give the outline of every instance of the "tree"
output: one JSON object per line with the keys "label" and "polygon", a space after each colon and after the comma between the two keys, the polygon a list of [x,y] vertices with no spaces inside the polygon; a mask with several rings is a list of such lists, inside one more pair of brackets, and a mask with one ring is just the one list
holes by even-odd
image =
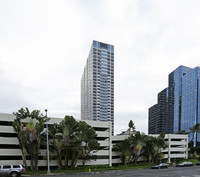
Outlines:
{"label": "tree", "polygon": [[85,122],[81,121],[78,123],[78,127],[79,135],[81,135],[83,136],[80,136],[81,144],[80,152],[81,150],[80,156],[82,159],[82,165],[84,166],[87,160],[88,162],[91,159],[95,159],[96,157],[96,156],[92,154],[97,151],[99,149],[100,145],[96,139],[97,135],[94,129],[89,125]]}
{"label": "tree", "polygon": [[135,135],[131,136],[130,136],[126,139],[118,143],[114,146],[114,150],[118,151],[120,154],[120,158],[123,164],[126,165],[129,163],[137,163],[139,157],[145,157],[149,162],[152,161],[155,163],[163,158],[162,149],[164,149],[166,146],[165,140],[164,139],[165,135],[166,134],[162,133],[157,137],[150,136],[143,134],[145,133],[136,132]]}
{"label": "tree", "polygon": [[[130,120],[128,125],[129,127],[129,135],[130,137],[133,131],[134,133],[136,129],[132,120]],[[132,130],[132,131],[131,132],[131,130]]]}
{"label": "tree", "polygon": [[94,150],[98,150],[100,145],[99,144],[97,140],[95,139],[97,136],[94,129],[85,122],[82,121],[78,122],[71,116],[65,116],[64,122],[60,123],[62,124],[64,129],[63,134],[65,149],[65,156],[66,154],[65,160],[66,158],[65,167],[67,168],[69,164],[67,163],[70,157],[71,161],[70,167],[74,167],[81,156],[83,165],[86,164],[84,163],[94,157],[91,152]]}
{"label": "tree", "polygon": [[190,154],[190,158],[195,159],[197,159],[198,160],[200,156],[198,155],[196,151],[192,154]]}
{"label": "tree", "polygon": [[33,120],[29,120],[31,121],[27,123],[26,126],[26,131],[27,135],[28,139],[27,137],[29,144],[31,159],[31,170],[34,170],[35,168],[33,162],[35,154],[36,154],[35,149],[35,145],[34,141],[36,140],[36,130],[35,125],[36,127],[36,122],[33,121]]}
{"label": "tree", "polygon": [[145,143],[143,155],[148,162],[151,162],[153,158],[153,141],[154,137],[150,136],[146,136],[144,140]]}
{"label": "tree", "polygon": [[13,123],[14,130],[15,128],[19,135],[16,136],[21,136],[20,134],[20,130],[16,128],[19,126],[21,126],[23,130],[22,132],[24,137],[25,135],[26,137],[27,138],[22,141],[20,140],[19,144],[22,143],[21,150],[24,151],[24,147],[26,148],[26,152],[28,152],[31,156],[31,170],[37,170],[38,168],[38,156],[40,152],[41,135],[41,131],[42,133],[44,129],[44,125],[48,119],[48,118],[42,115],[39,110],[33,110],[31,113],[28,108],[21,108],[21,109],[14,113],[13,113],[16,117],[16,122],[14,119],[14,125]]}
{"label": "tree", "polygon": [[166,148],[167,145],[166,144],[164,139],[165,135],[162,131],[158,137],[154,137],[150,140],[152,140],[152,159],[155,164],[156,162],[163,159],[163,155],[161,151],[162,149]]}
{"label": "tree", "polygon": [[56,137],[57,137],[54,142],[56,150],[57,150],[58,156],[58,161],[59,169],[62,169],[63,168],[62,163],[62,152],[61,154],[63,147],[63,143],[60,135],[57,134]]}
{"label": "tree", "polygon": [[14,118],[13,127],[15,133],[16,131],[18,141],[19,143],[22,154],[22,158],[23,164],[27,170],[26,155],[27,139],[25,128],[25,123],[21,121],[26,118],[29,117],[30,112],[28,108],[22,108],[17,111],[18,112],[13,112],[13,115],[15,115],[15,120]]}
{"label": "tree", "polygon": [[131,155],[130,140],[129,138],[127,139],[126,139],[118,143],[114,146],[114,150],[118,151],[120,154],[120,158],[122,162],[122,164],[126,166],[131,160],[132,156]]}
{"label": "tree", "polygon": [[69,164],[68,165],[69,161],[69,157],[70,145],[74,143],[75,141],[75,133],[77,130],[78,125],[76,121],[73,117],[74,116],[65,116],[64,120],[60,123],[62,129],[63,139],[65,150],[65,168],[68,168]]}
{"label": "tree", "polygon": [[[29,135],[29,137],[31,133],[32,135],[32,141],[31,142],[29,138],[30,146],[33,146],[29,149],[32,150],[33,155],[31,160],[35,161],[34,162],[33,168],[34,170],[38,170],[38,157],[40,153],[41,135],[42,131],[43,133],[45,123],[50,119],[48,118],[42,114],[41,114],[39,110],[33,110],[30,114],[29,116],[30,117],[25,120],[29,123],[26,125],[29,125],[30,127],[27,126],[27,132]],[[32,128],[31,132],[30,129],[30,128]],[[46,141],[45,142],[46,144]]]}
{"label": "tree", "polygon": [[[60,124],[55,124],[49,128],[50,148],[51,152],[57,152],[58,158],[59,168],[66,167],[64,168],[72,167],[76,166],[77,161],[80,159],[82,160],[82,164],[85,165],[85,162],[91,159],[93,159],[96,157],[92,154],[97,150],[98,150],[100,145],[96,139],[97,135],[94,129],[85,122],[81,121],[77,121],[71,116],[65,116],[64,120],[59,123]],[[62,163],[62,154],[65,158],[65,163],[63,166]],[[69,165],[69,160],[71,160],[71,162]]]}
{"label": "tree", "polygon": [[15,120],[14,118],[13,127],[14,131],[17,135],[17,137],[20,147],[22,153],[22,157],[23,165],[27,170],[26,157],[26,147],[27,139],[26,132],[24,130],[24,126],[23,124],[17,116]]}
{"label": "tree", "polygon": [[[72,116],[65,116],[64,120],[58,124],[54,124],[51,126],[49,126],[49,137],[50,151],[58,153],[57,154],[58,159],[58,163],[60,170],[64,165],[67,169],[70,165],[70,167],[74,167],[79,159],[81,159],[83,165],[91,159],[95,159],[96,156],[94,154],[99,148],[100,145],[96,139],[97,135],[94,129],[85,122],[81,121],[79,122],[75,120]],[[33,110],[31,113],[28,108],[22,108],[13,114],[16,116],[16,120],[14,120],[13,126],[14,130],[17,134],[22,153],[23,164],[26,165],[26,151],[31,157],[31,170],[38,170],[38,157],[40,153],[40,144],[46,145],[46,133],[44,130],[45,123],[50,119],[42,115],[39,110]],[[65,165],[62,164],[62,159],[63,155],[65,159]],[[71,164],[69,164],[69,160],[71,160]]]}
{"label": "tree", "polygon": [[137,163],[139,156],[140,156],[144,146],[145,146],[145,144],[144,139],[146,135],[145,134],[141,134],[138,130],[138,132],[136,132],[136,134],[130,138],[130,147],[132,148],[133,156],[133,162],[136,163]]}
{"label": "tree", "polygon": [[[57,153],[58,167],[60,169],[64,168],[63,167],[62,160],[62,156],[63,152],[62,151],[66,148],[64,147],[63,138],[62,129],[60,125],[56,123],[52,124],[54,125],[48,127],[49,139],[49,148],[52,153]],[[43,135],[43,139],[47,140],[46,139],[46,132],[45,132],[41,135]]]}
{"label": "tree", "polygon": [[[197,143],[197,133],[200,133],[200,123],[196,123],[194,126],[190,128],[190,133],[192,133],[194,135],[192,137],[193,146],[195,147]],[[196,134],[196,138],[194,142],[194,138]],[[196,143],[195,143],[196,142]]]}

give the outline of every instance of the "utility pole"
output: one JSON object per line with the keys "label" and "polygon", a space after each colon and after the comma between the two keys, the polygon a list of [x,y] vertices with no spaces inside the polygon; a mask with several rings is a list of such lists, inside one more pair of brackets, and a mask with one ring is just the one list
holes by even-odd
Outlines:
{"label": "utility pole", "polygon": [[[47,140],[47,163],[48,169],[47,174],[50,174],[50,170],[49,157],[49,149],[48,136],[48,122],[46,122],[46,126]],[[45,109],[46,115],[46,119],[47,117],[47,111],[49,110]]]}

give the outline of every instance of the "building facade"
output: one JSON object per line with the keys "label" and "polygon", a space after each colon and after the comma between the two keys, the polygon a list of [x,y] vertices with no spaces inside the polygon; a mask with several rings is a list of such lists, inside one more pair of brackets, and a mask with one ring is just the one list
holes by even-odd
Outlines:
{"label": "building facade", "polygon": [[[153,115],[149,110],[149,127],[151,127],[151,120],[162,115],[163,128],[158,131],[157,133],[163,132],[177,134],[184,131],[189,132],[191,127],[200,122],[200,105],[199,107],[200,99],[199,91],[200,87],[199,83],[200,75],[200,67],[191,68],[183,66],[179,66],[179,67],[169,74],[168,86],[167,100],[163,102],[164,109],[160,110],[162,112],[158,112]],[[153,134],[155,130],[149,130],[149,134]],[[191,140],[193,135],[191,133],[188,140]],[[198,141],[200,140],[200,137],[197,137]],[[194,139],[194,145],[196,142]],[[200,135],[195,135],[195,137]],[[158,103],[159,105],[159,98]]]}
{"label": "building facade", "polygon": [[[169,164],[170,162],[171,164],[172,160],[181,159],[188,159],[188,135],[172,134],[166,134],[164,139],[167,145],[167,147],[166,148],[162,150],[163,156],[164,154],[164,159],[167,159]],[[160,136],[158,135],[151,135],[155,137]]]}
{"label": "building facade", "polygon": [[93,41],[87,60],[81,80],[81,119],[85,120],[112,121],[112,133],[114,133],[114,47],[115,46],[96,41]]}
{"label": "building facade", "polygon": [[[93,154],[97,156],[96,160],[93,160],[87,161],[85,165],[107,165],[111,166],[116,163],[121,163],[119,152],[112,150],[113,144],[115,144],[120,141],[124,140],[127,136],[112,136],[112,123],[110,122],[94,121],[84,121],[88,124],[94,128],[97,134],[97,138],[96,138],[100,144],[100,148],[98,151],[94,151]],[[12,124],[15,117],[13,114],[8,114],[0,113],[0,165],[21,164],[22,164],[22,155],[17,137],[16,133],[14,132]],[[43,167],[47,166],[47,159],[45,158],[47,153],[45,147],[41,147],[39,157],[38,165],[39,167]],[[53,167],[58,166],[58,162],[56,156],[58,155],[51,153],[50,154],[50,166]],[[49,126],[50,126],[55,123],[59,123],[64,119],[62,118],[50,118],[49,123],[48,121]],[[30,166],[30,156],[28,153],[26,157],[27,161],[27,165]],[[82,165],[82,161],[80,159],[77,163],[77,165]]]}
{"label": "building facade", "polygon": [[169,115],[168,120],[169,118],[169,132],[172,133],[177,133],[181,131],[181,127],[180,123],[181,117],[181,113],[182,105],[181,107],[182,101],[182,80],[184,76],[192,70],[192,68],[190,68],[183,66],[179,66],[179,67],[169,74],[169,79],[168,83],[169,91]]}
{"label": "building facade", "polygon": [[163,90],[158,94],[158,103],[149,108],[149,114],[148,112],[149,117],[148,130],[149,134],[158,134],[163,131],[167,133],[168,133],[168,123],[166,118],[168,113],[168,88],[167,88]]}
{"label": "building facade", "polygon": [[[129,135],[124,135],[112,136],[112,122],[92,121],[86,121],[86,123],[93,127],[97,134],[97,139],[100,144],[100,148],[98,151],[94,151],[93,154],[97,156],[96,160],[87,161],[85,165],[107,165],[112,166],[113,164],[117,164],[121,163],[120,157],[120,153],[112,148],[115,144],[129,137]],[[15,117],[13,114],[8,114],[0,113],[0,165],[22,164],[22,155],[16,133],[13,130],[12,124]],[[170,162],[171,158],[188,158],[188,135],[165,135],[165,140],[168,144],[168,148],[163,150],[164,158]],[[39,157],[38,166],[43,168],[47,166],[47,161],[46,156],[47,152],[45,147],[41,147]],[[50,153],[50,167],[58,167],[58,162],[56,159],[57,154]],[[59,123],[64,119],[60,118],[50,118],[48,123],[50,127],[53,123]],[[30,156],[28,153],[26,157],[27,161],[27,165],[30,166]],[[77,163],[78,166],[83,164],[80,159]],[[159,136],[157,135],[151,135],[154,136]]]}
{"label": "building facade", "polygon": [[159,104],[156,104],[151,107],[149,109],[148,116],[149,114],[148,127],[148,133],[151,134],[159,134],[158,131],[157,121],[159,116],[158,110],[159,112],[158,105]]}

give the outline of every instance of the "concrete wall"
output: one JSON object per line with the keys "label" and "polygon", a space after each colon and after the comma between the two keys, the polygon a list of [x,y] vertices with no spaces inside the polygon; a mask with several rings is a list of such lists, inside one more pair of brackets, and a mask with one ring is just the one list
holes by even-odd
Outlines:
{"label": "concrete wall", "polygon": [[[117,163],[121,163],[119,156],[119,152],[113,151],[112,148],[116,143],[128,138],[128,135],[112,136],[112,125],[110,122],[94,121],[85,121],[95,129],[98,135],[99,141],[101,148],[102,149],[94,153],[97,155],[97,160],[92,160],[86,163],[86,165],[108,165],[112,166],[112,164]],[[12,123],[15,117],[14,115],[10,114],[6,114],[0,113],[0,164],[22,164],[21,156],[21,152],[18,141],[16,135],[13,131]],[[164,136],[168,146],[163,152],[166,160],[167,158],[170,163],[172,158],[181,158],[188,159],[188,135],[181,135],[169,134]],[[43,160],[46,154],[46,149],[41,149],[40,159],[39,162],[39,166],[46,166],[47,164],[46,160]],[[58,123],[62,121],[62,118],[51,118],[48,124]],[[57,166],[57,160],[50,160],[50,166]],[[78,161],[77,165],[81,165],[83,163],[80,161]],[[51,154],[51,157],[55,157],[55,154]],[[28,159],[27,164],[30,164],[30,161]],[[153,136],[159,136],[157,135],[150,135]]]}
{"label": "concrete wall", "polygon": [[[179,158],[188,159],[188,135],[178,134],[166,134],[165,136],[165,140],[167,144],[167,148],[161,151],[164,153],[164,158],[167,159],[168,159],[168,163],[171,163],[171,159],[175,159]],[[160,135],[150,135],[156,137]]]}
{"label": "concrete wall", "polygon": [[[22,155],[16,135],[13,130],[12,123],[15,117],[14,115],[10,114],[6,114],[0,113],[0,164],[22,164],[22,162],[21,155]],[[98,136],[96,136],[102,140],[97,141],[100,143],[101,148],[102,149],[92,154],[97,155],[97,159],[86,162],[86,165],[108,165],[112,166],[112,163],[118,163],[120,162],[120,158],[116,159],[116,157],[119,155],[114,152],[115,160],[112,162],[112,125],[110,122],[94,121],[84,121],[90,125],[95,129]],[[40,159],[39,162],[39,166],[46,166],[47,164],[46,160],[44,160],[46,155],[46,149],[41,149]],[[57,160],[55,159],[56,155],[54,154],[50,154],[50,165],[53,166],[57,166]],[[49,124],[58,123],[62,121],[64,119],[60,118],[51,118],[49,122]],[[82,162],[79,160],[77,164],[78,165],[82,165]],[[27,160],[27,164],[29,165],[31,161]],[[56,160],[51,160],[53,158]]]}

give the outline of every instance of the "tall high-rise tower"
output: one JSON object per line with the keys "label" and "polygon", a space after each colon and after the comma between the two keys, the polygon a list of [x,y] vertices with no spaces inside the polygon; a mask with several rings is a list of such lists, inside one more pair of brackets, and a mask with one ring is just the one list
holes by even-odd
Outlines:
{"label": "tall high-rise tower", "polygon": [[[185,132],[191,132],[190,128],[192,128],[195,124],[200,123],[200,67],[191,68],[183,66],[179,66],[179,67],[169,74],[169,79],[167,91],[163,90],[160,95],[158,93],[158,103],[150,108],[149,109],[149,134],[159,133],[163,131],[166,133],[173,133],[175,134]],[[198,141],[200,144],[200,133],[189,133],[189,141],[193,139],[195,146]]]}
{"label": "tall high-rise tower", "polygon": [[112,123],[112,133],[114,133],[114,47],[115,46],[96,41],[93,41],[87,60],[81,80],[81,119],[86,120],[90,120],[111,121]]}

